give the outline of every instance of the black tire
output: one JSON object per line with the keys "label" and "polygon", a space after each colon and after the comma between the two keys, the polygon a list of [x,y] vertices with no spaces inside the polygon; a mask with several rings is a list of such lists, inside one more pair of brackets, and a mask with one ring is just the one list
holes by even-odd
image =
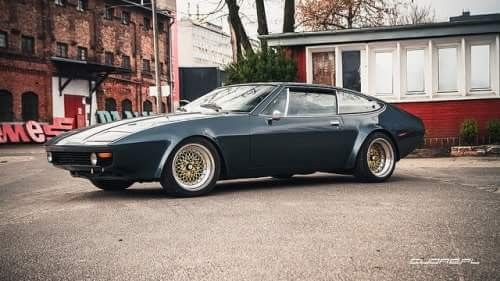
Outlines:
{"label": "black tire", "polygon": [[[160,182],[164,190],[169,194],[175,196],[188,197],[199,196],[208,193],[214,188],[218,179],[219,179],[221,167],[221,159],[217,150],[213,144],[207,139],[199,137],[190,138],[180,143],[170,154],[166,162],[161,175]],[[192,190],[182,185],[182,182],[178,181],[174,175],[173,166],[174,159],[179,151],[190,145],[194,145],[204,147],[210,154],[213,160],[213,175],[210,171],[211,176],[208,176],[201,186]]]}
{"label": "black tire", "polygon": [[279,175],[273,175],[272,177],[276,179],[283,180],[289,179],[293,177],[295,175],[291,174],[281,174]]}
{"label": "black tire", "polygon": [[106,180],[90,179],[91,183],[98,188],[103,190],[110,191],[117,191],[124,190],[131,186],[134,182],[133,181],[121,180]]}
{"label": "black tire", "polygon": [[[397,156],[395,147],[392,141],[386,134],[379,132],[375,132],[367,137],[360,150],[358,153],[357,158],[354,174],[358,179],[364,182],[382,182],[390,178],[395,168]],[[390,149],[392,153],[392,157],[391,166],[386,168],[387,169],[385,173],[381,175],[377,175],[372,172],[369,167],[368,162],[368,151],[371,144],[375,141],[380,141],[384,139],[387,145],[388,143],[387,149]]]}

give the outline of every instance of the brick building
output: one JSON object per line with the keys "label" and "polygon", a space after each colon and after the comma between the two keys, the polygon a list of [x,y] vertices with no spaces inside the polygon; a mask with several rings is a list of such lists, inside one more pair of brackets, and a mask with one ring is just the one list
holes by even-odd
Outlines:
{"label": "brick building", "polygon": [[[151,9],[139,0],[22,0],[18,1],[0,0],[0,72],[0,122],[5,122],[34,120],[50,122],[53,117],[74,117],[76,127],[95,122],[95,110],[137,111],[156,111],[155,97],[150,97],[147,90],[154,82],[154,60]],[[171,64],[169,43],[172,39],[170,32],[175,18],[175,0],[163,1],[169,9],[162,9],[159,13],[159,39],[161,78],[163,85],[171,85]]]}

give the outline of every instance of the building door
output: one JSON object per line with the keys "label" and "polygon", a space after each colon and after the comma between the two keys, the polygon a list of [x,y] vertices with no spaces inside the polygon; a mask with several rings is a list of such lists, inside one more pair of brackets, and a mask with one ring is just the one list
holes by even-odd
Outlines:
{"label": "building door", "polygon": [[335,74],[335,51],[329,51],[327,52],[316,52],[312,53],[312,79],[314,84],[336,85]]}
{"label": "building door", "polygon": [[85,105],[82,101],[84,97],[80,96],[72,95],[64,95],[65,118],[66,117],[72,118],[74,119],[73,124],[73,128],[77,128],[84,127],[86,123],[85,112]]}
{"label": "building door", "polygon": [[360,51],[357,50],[353,51],[342,51],[342,74],[343,88],[345,88],[357,91],[361,91],[361,87],[360,64]]}

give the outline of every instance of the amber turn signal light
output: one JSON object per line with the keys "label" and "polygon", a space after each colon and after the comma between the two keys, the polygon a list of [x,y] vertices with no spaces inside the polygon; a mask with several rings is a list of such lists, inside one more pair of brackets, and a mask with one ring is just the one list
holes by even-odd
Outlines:
{"label": "amber turn signal light", "polygon": [[112,153],[110,152],[99,152],[101,153],[97,153],[97,156],[102,159],[107,159],[112,158]]}

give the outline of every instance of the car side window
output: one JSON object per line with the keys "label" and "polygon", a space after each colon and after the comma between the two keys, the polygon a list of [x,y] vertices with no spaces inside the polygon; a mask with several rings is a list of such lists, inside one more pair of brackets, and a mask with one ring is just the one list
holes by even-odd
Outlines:
{"label": "car side window", "polygon": [[333,92],[329,93],[297,89],[284,89],[277,98],[273,100],[263,112],[264,115],[270,115],[276,110],[280,112],[285,116],[312,116],[333,115],[337,114],[337,104],[335,96]]}
{"label": "car side window", "polygon": [[339,114],[356,113],[362,113],[369,112],[377,110],[382,107],[382,104],[374,100],[340,90],[337,90],[338,105],[339,109]]}
{"label": "car side window", "polygon": [[262,113],[263,115],[267,115],[271,116],[274,111],[278,111],[284,116],[285,116],[287,104],[287,98],[289,97],[288,93],[288,89],[283,89],[279,94],[266,108]]}
{"label": "car side window", "polygon": [[323,93],[304,91],[298,91],[290,90],[289,104],[288,105],[287,116],[309,116],[332,115],[336,115],[336,99],[334,94],[330,93]]}

